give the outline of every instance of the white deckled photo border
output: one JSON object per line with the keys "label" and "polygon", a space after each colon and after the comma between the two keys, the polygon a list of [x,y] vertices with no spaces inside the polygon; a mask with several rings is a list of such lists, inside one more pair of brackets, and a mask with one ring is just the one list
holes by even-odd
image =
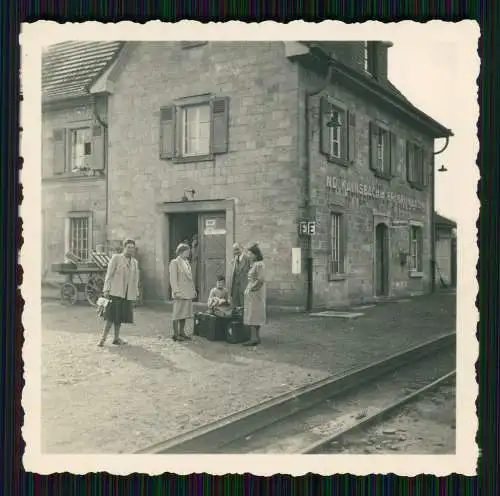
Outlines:
{"label": "white deckled photo border", "polygon": [[[25,275],[21,290],[25,303],[23,315],[24,337],[23,355],[25,384],[22,396],[22,404],[25,414],[22,434],[27,446],[22,460],[26,471],[42,474],[65,472],[80,474],[103,471],[119,475],[138,473],[157,475],[166,472],[185,474],[205,472],[218,475],[247,472],[267,476],[279,473],[299,476],[310,472],[323,475],[348,473],[358,475],[377,473],[392,473],[404,476],[414,476],[422,473],[444,476],[454,473],[470,476],[475,475],[479,450],[475,440],[478,424],[475,402],[478,394],[478,385],[475,378],[475,364],[480,353],[476,333],[479,316],[475,303],[478,287],[475,270],[478,257],[476,222],[480,204],[475,192],[480,170],[475,166],[480,144],[475,131],[479,112],[476,81],[481,67],[476,45],[480,34],[478,24],[470,20],[454,23],[439,21],[420,23],[409,21],[395,23],[369,22],[349,25],[336,21],[325,21],[317,24],[295,21],[286,25],[268,21],[261,23],[228,22],[203,24],[195,21],[183,21],[173,24],[154,21],[144,24],[121,22],[117,24],[92,22],[61,24],[49,21],[40,21],[30,24],[23,24],[21,30],[21,80],[23,99],[21,106],[21,151],[24,161],[21,177],[24,199],[21,209],[24,241],[20,261]],[[41,46],[69,40],[198,40],[330,40],[386,39],[418,43],[449,42],[456,44],[461,63],[455,65],[455,95],[460,95],[463,120],[454,156],[461,161],[448,165],[448,169],[461,169],[450,178],[452,184],[442,193],[459,197],[462,206],[455,219],[458,225],[457,342],[457,380],[456,455],[224,455],[132,455],[46,454],[41,451],[41,291],[40,286],[42,229],[41,220]]]}

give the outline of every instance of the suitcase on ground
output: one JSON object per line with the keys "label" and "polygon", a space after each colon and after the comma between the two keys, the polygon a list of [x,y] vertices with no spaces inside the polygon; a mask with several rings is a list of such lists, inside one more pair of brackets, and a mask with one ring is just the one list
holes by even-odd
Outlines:
{"label": "suitcase on ground", "polygon": [[224,341],[226,338],[226,328],[228,323],[227,319],[220,318],[210,313],[196,313],[194,317],[194,323],[193,334],[207,339],[211,341]]}
{"label": "suitcase on ground", "polygon": [[227,326],[226,331],[226,341],[231,344],[237,344],[245,342],[250,339],[250,329],[248,326],[244,325],[242,321],[238,320],[231,320]]}

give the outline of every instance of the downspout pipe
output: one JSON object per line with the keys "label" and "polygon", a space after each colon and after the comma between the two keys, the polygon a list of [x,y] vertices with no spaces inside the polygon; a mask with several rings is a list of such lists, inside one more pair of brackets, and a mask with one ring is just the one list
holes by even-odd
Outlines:
{"label": "downspout pipe", "polygon": [[436,228],[434,220],[435,218],[435,157],[440,154],[444,152],[448,147],[449,143],[449,137],[446,137],[445,143],[441,149],[437,151],[433,152],[432,168],[431,195],[431,261],[430,265],[431,273],[431,294],[435,293],[436,287],[436,245],[435,247],[436,231],[435,233]]}
{"label": "downspout pipe", "polygon": [[[90,87],[87,87],[86,90],[89,97],[91,106],[92,114],[95,120],[104,128],[105,136],[106,138],[108,127],[108,123],[103,120],[98,111],[97,107],[96,96],[90,92]],[[109,178],[107,158],[106,156],[105,182],[105,215],[106,237],[107,235],[109,215]],[[104,145],[107,153],[107,139],[105,139]]]}
{"label": "downspout pipe", "polygon": [[[305,91],[304,103],[305,111],[305,171],[306,187],[305,210],[307,218],[310,221],[313,214],[312,203],[313,192],[312,187],[312,170],[310,152],[310,120],[311,98],[324,91],[330,82],[332,74],[332,67],[328,65],[328,70],[326,80],[321,87],[313,91]],[[307,294],[306,309],[309,313],[313,308],[314,304],[313,295],[313,259],[312,240],[310,235],[307,236],[306,255],[307,287]]]}

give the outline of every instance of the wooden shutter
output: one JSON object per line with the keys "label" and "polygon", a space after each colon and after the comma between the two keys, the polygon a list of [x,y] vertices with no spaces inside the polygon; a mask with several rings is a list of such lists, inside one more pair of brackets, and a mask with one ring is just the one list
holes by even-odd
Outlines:
{"label": "wooden shutter", "polygon": [[159,145],[160,153],[160,159],[170,159],[174,157],[175,153],[175,116],[176,112],[175,106],[169,106],[160,109],[160,141]]}
{"label": "wooden shutter", "polygon": [[101,171],[105,169],[105,130],[103,126],[99,125],[94,125],[92,128],[92,140],[91,161],[90,165],[93,170],[97,170]]}
{"label": "wooden shutter", "polygon": [[229,116],[228,117],[229,105],[229,97],[222,97],[211,100],[212,131],[211,134],[212,143],[211,150],[213,154],[220,154],[228,152]]}
{"label": "wooden shutter", "polygon": [[378,136],[379,128],[374,122],[370,122],[369,127],[369,144],[370,142],[369,151],[370,155],[369,159],[369,163],[370,169],[377,171],[377,150]]}
{"label": "wooden shutter", "polygon": [[398,139],[396,135],[391,131],[389,135],[390,145],[390,176],[393,177],[397,176],[399,172],[399,152]]}
{"label": "wooden shutter", "polygon": [[55,129],[53,132],[53,170],[54,174],[61,174],[65,172],[66,168],[66,134],[65,129]]}
{"label": "wooden shutter", "polygon": [[406,144],[406,177],[407,181],[411,183],[412,181],[411,165],[412,159],[411,155],[412,153],[412,146],[411,144],[407,139]]}
{"label": "wooden shutter", "polygon": [[348,155],[347,157],[349,162],[354,163],[356,160],[356,156],[357,152],[356,147],[356,121],[355,114],[351,111],[347,112],[348,127],[347,125],[348,141]]}
{"label": "wooden shutter", "polygon": [[326,156],[330,156],[330,134],[329,129],[326,125],[329,119],[331,111],[331,105],[329,102],[327,97],[322,96],[320,100],[319,124],[320,128],[320,152]]}
{"label": "wooden shutter", "polygon": [[422,166],[423,170],[423,186],[428,186],[429,182],[430,176],[433,172],[433,165],[432,160],[433,158],[430,152],[426,150],[423,150],[423,162]]}

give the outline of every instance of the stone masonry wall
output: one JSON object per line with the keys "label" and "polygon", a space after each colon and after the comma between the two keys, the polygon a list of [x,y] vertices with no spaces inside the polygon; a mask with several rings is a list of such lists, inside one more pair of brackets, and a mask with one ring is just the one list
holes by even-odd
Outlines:
{"label": "stone masonry wall", "polygon": [[106,209],[106,194],[105,179],[101,177],[55,177],[53,173],[53,130],[75,126],[86,126],[92,122],[91,108],[85,105],[86,101],[79,101],[64,107],[54,110],[43,111],[42,122],[42,238],[42,282],[49,282],[61,281],[61,276],[51,272],[51,263],[63,263],[65,251],[65,223],[69,212],[83,211],[92,212],[93,244],[105,242],[106,238],[105,213]]}
{"label": "stone masonry wall", "polygon": [[[399,119],[377,107],[375,103],[364,100],[344,87],[332,83],[324,92],[344,103],[356,115],[356,129],[357,161],[348,168],[328,162],[325,156],[320,153],[319,108],[321,94],[313,98],[310,111],[311,143],[310,147],[314,197],[313,204],[316,208],[316,219],[318,223],[318,233],[313,239],[314,263],[314,306],[332,306],[372,300],[374,295],[374,214],[389,215],[390,262],[389,275],[391,296],[410,295],[428,291],[430,286],[431,228],[431,189],[430,185],[423,191],[413,190],[406,180],[405,148],[404,141],[408,138],[421,140],[422,145],[430,154],[433,149],[433,139],[420,134]],[[375,178],[369,167],[369,121],[379,119],[386,121],[399,138],[399,159],[395,177],[389,182]],[[327,186],[327,175],[363,184],[377,184],[385,190],[403,194],[421,201],[425,206],[425,212],[396,208],[383,201],[370,198],[340,197]],[[347,276],[343,280],[329,281],[327,270],[330,246],[329,229],[330,212],[339,208],[344,212],[347,222],[346,270]],[[409,251],[409,220],[424,223],[423,250],[423,277],[413,278],[409,276],[408,267],[400,265],[399,250]],[[321,87],[321,79],[301,68],[299,77],[301,89]],[[426,164],[430,174],[432,165]]]}
{"label": "stone masonry wall", "polygon": [[[196,189],[196,200],[235,198],[235,239],[241,242],[257,241],[262,247],[268,271],[268,299],[270,304],[304,304],[304,282],[302,277],[291,274],[291,248],[297,245],[297,204],[301,199],[303,178],[297,165],[298,67],[285,58],[283,42],[237,43],[211,42],[205,45],[183,50],[177,42],[145,42],[139,44],[117,81],[109,105],[110,127],[109,131],[110,215],[109,237],[119,239],[130,236],[138,240],[146,294],[151,298],[163,276],[157,270],[156,240],[158,236],[155,207],[160,202],[179,201],[184,189]],[[214,161],[181,164],[159,159],[159,109],[176,99],[208,93],[229,97],[229,153],[216,155]]]}

